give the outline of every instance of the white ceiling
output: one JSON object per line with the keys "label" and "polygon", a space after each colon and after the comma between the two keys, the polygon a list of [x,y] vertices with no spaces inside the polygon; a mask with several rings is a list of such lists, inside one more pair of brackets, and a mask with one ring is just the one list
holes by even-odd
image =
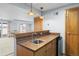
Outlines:
{"label": "white ceiling", "polygon": [[40,7],[44,7],[43,11],[44,10],[45,11],[58,8],[61,7],[68,5],[68,3],[35,3],[37,4],[33,4],[33,7],[39,10],[40,10]]}
{"label": "white ceiling", "polygon": [[[33,4],[33,8],[40,10],[40,7],[44,7],[43,11],[48,11],[49,10],[58,8],[66,6],[72,4],[70,3],[33,3],[32,6]],[[22,8],[26,8],[26,6],[29,6],[30,8],[30,3],[16,3],[12,4]]]}

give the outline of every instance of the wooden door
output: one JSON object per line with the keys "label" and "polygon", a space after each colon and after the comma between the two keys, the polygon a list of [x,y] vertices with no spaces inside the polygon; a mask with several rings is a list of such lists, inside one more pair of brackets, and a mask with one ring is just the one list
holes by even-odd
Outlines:
{"label": "wooden door", "polygon": [[40,17],[35,17],[34,20],[34,31],[42,31],[43,29],[43,19],[40,19]]}
{"label": "wooden door", "polygon": [[76,9],[68,9],[70,10],[66,10],[66,55],[70,55],[73,56],[78,55],[78,10]]}

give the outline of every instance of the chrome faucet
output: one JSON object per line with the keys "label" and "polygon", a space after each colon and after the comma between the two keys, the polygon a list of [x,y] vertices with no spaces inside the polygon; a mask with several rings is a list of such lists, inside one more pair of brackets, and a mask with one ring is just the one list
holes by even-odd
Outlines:
{"label": "chrome faucet", "polygon": [[[32,33],[32,43],[37,44],[44,42],[43,41],[36,39],[35,36],[38,36],[37,33]],[[43,34],[41,33],[40,33],[41,35]]]}
{"label": "chrome faucet", "polygon": [[35,40],[35,37],[36,33],[32,33],[32,39]]}

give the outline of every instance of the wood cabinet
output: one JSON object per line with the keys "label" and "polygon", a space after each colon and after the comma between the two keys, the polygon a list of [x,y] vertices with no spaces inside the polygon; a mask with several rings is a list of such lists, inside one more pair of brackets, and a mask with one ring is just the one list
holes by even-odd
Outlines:
{"label": "wood cabinet", "polygon": [[36,52],[35,51],[35,55],[40,56],[56,56],[56,40],[55,40],[51,42]]}
{"label": "wood cabinet", "polygon": [[17,56],[32,56],[33,54],[33,52],[17,44],[17,49],[16,53],[17,51]]}
{"label": "wood cabinet", "polygon": [[43,29],[43,19],[42,19],[39,17],[35,17],[34,20],[34,31],[42,31]]}
{"label": "wood cabinet", "polygon": [[56,56],[56,39],[53,40],[53,41],[40,48],[39,50],[35,51],[35,52],[21,46],[17,44],[17,56]]}
{"label": "wood cabinet", "polygon": [[79,8],[73,8],[66,10],[66,55],[74,56],[78,56],[79,54],[79,24],[78,26],[79,22]]}
{"label": "wood cabinet", "polygon": [[17,45],[17,49],[16,53],[17,51],[17,56],[22,56],[22,50],[23,52],[22,47],[23,46]]}
{"label": "wood cabinet", "polygon": [[36,56],[46,56],[47,54],[46,55],[47,51],[46,48],[48,47],[45,46],[43,47],[39,50],[36,52],[35,53]]}
{"label": "wood cabinet", "polygon": [[[53,42],[52,40],[51,46],[52,44],[51,49],[51,55],[55,56],[56,54],[56,48],[57,50],[56,45],[57,47],[56,43],[57,43],[55,39]],[[52,49],[53,49],[53,50],[52,51]]]}

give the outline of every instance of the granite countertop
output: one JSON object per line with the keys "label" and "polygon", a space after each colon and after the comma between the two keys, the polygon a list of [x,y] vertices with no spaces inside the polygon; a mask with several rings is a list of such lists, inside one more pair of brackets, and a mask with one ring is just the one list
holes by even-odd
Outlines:
{"label": "granite countertop", "polygon": [[27,40],[22,40],[17,42],[19,43],[16,43],[32,51],[36,51],[45,45],[52,41],[58,37],[59,37],[59,34],[50,34],[48,35],[42,36],[37,39],[38,40],[42,40],[43,42],[39,44],[36,44],[32,43],[32,39],[30,38]]}

